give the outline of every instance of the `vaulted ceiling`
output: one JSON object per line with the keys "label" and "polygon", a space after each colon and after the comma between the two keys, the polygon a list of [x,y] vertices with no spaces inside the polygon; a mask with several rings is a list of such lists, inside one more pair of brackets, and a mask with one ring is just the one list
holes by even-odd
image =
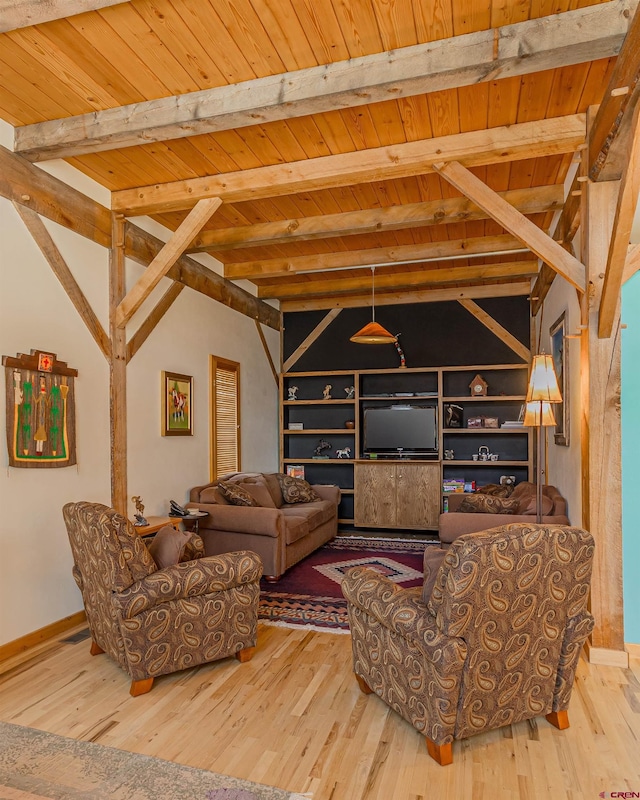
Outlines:
{"label": "vaulted ceiling", "polygon": [[[634,15],[638,0],[587,3],[574,0],[279,0],[71,0],[65,3],[3,0],[0,4],[0,117],[16,127],[15,151],[32,162],[62,157],[112,192],[112,208],[130,217],[147,213],[175,231],[198,201],[217,196],[223,203],[208,207],[206,223],[189,243],[186,252],[208,252],[224,264],[225,278],[252,280],[260,297],[279,299],[284,310],[353,306],[370,303],[371,265],[375,265],[377,303],[515,294],[532,295],[535,310],[556,274],[583,290],[585,273],[570,244],[579,221],[581,178],[620,178],[621,166],[609,152],[636,104],[640,40]],[[577,173],[567,193],[562,185]]]}

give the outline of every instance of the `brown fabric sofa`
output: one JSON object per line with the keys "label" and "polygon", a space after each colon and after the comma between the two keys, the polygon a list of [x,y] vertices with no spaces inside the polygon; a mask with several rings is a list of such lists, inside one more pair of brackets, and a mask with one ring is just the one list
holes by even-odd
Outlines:
{"label": "brown fabric sofa", "polygon": [[[470,495],[461,493],[448,494],[448,512],[439,516],[439,537],[443,546],[447,547],[460,535],[482,531],[509,523],[531,523],[536,521],[535,503],[536,489],[534,484],[527,482],[520,482],[509,499],[517,498],[519,502],[519,514],[463,513],[458,510],[461,503]],[[571,525],[568,518],[566,501],[554,486],[544,485],[542,489],[543,497],[543,509],[542,524]]]}
{"label": "brown fabric sofa", "polygon": [[[189,502],[186,507],[206,511],[209,515],[201,519],[199,529],[208,556],[240,549],[254,551],[262,559],[265,578],[275,581],[289,568],[334,537],[337,533],[338,507],[340,496],[340,487],[329,485],[312,485],[320,499],[312,502],[285,504],[276,473],[255,473],[241,472],[221,476],[217,481],[191,489]],[[255,507],[232,505],[222,495],[216,485],[221,481],[236,483],[249,488],[262,505]]]}
{"label": "brown fabric sofa", "polygon": [[113,509],[97,503],[67,503],[62,510],[74,559],[72,573],[81,591],[92,640],[91,651],[93,656],[105,652],[132,677],[130,694],[136,696],[150,691],[155,677],[234,655],[241,662],[249,660],[256,644],[261,565],[255,554],[250,552],[229,553],[213,558],[206,558],[199,539],[187,549],[192,560],[159,569],[141,537],[135,532],[131,523]]}
{"label": "brown fabric sofa", "polygon": [[569,725],[567,712],[580,651],[595,622],[587,609],[594,548],[593,536],[579,528],[528,524],[510,524],[487,531],[461,536],[445,551],[429,547],[442,557],[432,589],[402,589],[374,570],[363,567],[350,569],[341,586],[347,601],[352,640],[353,666],[360,687],[366,694],[373,692],[427,738],[428,753],[442,765],[453,762],[452,741],[543,715],[559,729]]}

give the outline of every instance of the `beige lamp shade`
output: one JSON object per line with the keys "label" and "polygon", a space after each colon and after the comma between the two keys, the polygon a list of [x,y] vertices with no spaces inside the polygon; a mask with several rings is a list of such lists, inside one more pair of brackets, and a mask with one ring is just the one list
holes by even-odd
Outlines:
{"label": "beige lamp shade", "polygon": [[[526,403],[526,408],[523,422],[524,426],[532,426],[537,427],[541,425],[545,427],[548,426],[555,426],[556,423],[551,403],[543,401],[532,401]],[[540,421],[541,415],[542,411],[542,422]]]}
{"label": "beige lamp shade", "polygon": [[357,343],[370,344],[394,344],[397,338],[374,320],[366,325],[350,338],[350,341]]}
{"label": "beige lamp shade", "polygon": [[526,398],[526,402],[537,401],[549,403],[554,403],[563,402],[554,368],[552,355],[540,354],[535,356],[534,355]]}

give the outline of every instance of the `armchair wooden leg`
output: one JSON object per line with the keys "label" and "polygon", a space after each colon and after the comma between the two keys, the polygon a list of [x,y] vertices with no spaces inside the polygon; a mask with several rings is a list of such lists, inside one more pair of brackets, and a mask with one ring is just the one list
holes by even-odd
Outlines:
{"label": "armchair wooden leg", "polygon": [[570,727],[567,710],[562,710],[560,711],[552,712],[546,715],[546,718],[548,722],[560,730],[564,730]]}
{"label": "armchair wooden leg", "polygon": [[264,575],[263,577],[266,582],[271,584],[279,582],[280,576],[270,576]]}
{"label": "armchair wooden leg", "polygon": [[248,647],[236,652],[235,657],[240,663],[244,663],[250,661],[255,653],[256,647]]}
{"label": "armchair wooden leg", "polygon": [[93,639],[91,642],[90,653],[93,657],[94,656],[105,653],[105,652]]}
{"label": "armchair wooden leg", "polygon": [[371,694],[373,691],[368,685],[363,678],[359,675],[354,673],[359,687],[361,691],[365,694]]}
{"label": "armchair wooden leg", "polygon": [[451,764],[453,762],[452,743],[449,743],[438,745],[427,737],[425,737],[427,746],[428,753],[439,765],[443,766]]}
{"label": "armchair wooden leg", "polygon": [[130,694],[134,697],[147,693],[152,689],[154,678],[153,677],[149,678],[135,681],[132,681],[130,689]]}

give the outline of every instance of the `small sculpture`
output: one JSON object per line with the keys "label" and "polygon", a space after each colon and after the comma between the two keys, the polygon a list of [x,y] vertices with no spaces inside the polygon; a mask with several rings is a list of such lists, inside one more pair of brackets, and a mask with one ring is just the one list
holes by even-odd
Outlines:
{"label": "small sculpture", "polygon": [[143,516],[144,507],[141,496],[132,496],[131,500],[135,503],[137,513],[134,516],[136,520],[134,524],[136,526],[144,526],[148,525],[148,520]]}
{"label": "small sculpture", "polygon": [[331,384],[327,384],[324,389],[323,392],[323,399],[326,400],[330,400],[331,398],[331,392],[332,386]]}
{"label": "small sculpture", "polygon": [[353,399],[355,395],[355,389],[354,385],[349,387],[345,388],[346,395],[347,395],[346,399]]}
{"label": "small sculpture", "polygon": [[298,399],[296,395],[299,387],[295,386],[290,386],[288,389],[288,400],[290,401],[294,401]]}
{"label": "small sculpture", "polygon": [[332,444],[323,439],[320,439],[314,451],[314,458],[329,458],[325,451],[332,449]]}
{"label": "small sculpture", "polygon": [[342,449],[337,449],[336,453],[336,457],[339,459],[344,458],[350,458],[351,453],[351,449],[350,447],[346,447]]}

